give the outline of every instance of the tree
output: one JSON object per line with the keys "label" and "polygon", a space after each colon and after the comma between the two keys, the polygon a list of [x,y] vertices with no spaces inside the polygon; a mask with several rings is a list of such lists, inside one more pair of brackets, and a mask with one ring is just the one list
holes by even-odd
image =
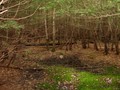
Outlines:
{"label": "tree", "polygon": [[[83,42],[82,43],[83,48],[87,48],[87,46],[90,47],[89,43],[93,42],[94,44],[94,48],[97,50],[102,49],[101,45],[104,44],[104,50],[106,54],[108,54],[111,43],[118,54],[119,50],[119,29],[116,27],[119,27],[119,21],[117,22],[115,21],[120,18],[119,17],[120,13],[119,14],[120,9],[119,4],[120,0],[32,0],[22,1],[18,0],[13,2],[13,0],[12,0],[10,4],[10,0],[6,2],[4,7],[8,10],[2,14],[0,18],[2,21],[7,20],[14,20],[20,22],[25,25],[24,33],[25,32],[29,29],[29,33],[35,33],[36,28],[39,33],[38,33],[34,35],[27,35],[34,39],[36,38],[45,39],[47,47],[48,49],[48,45],[52,45],[53,46],[53,50],[54,52],[55,48],[56,43],[57,45],[66,46],[68,50],[72,50],[72,44],[79,42]],[[28,19],[28,17],[32,17],[31,16],[33,17]],[[117,42],[112,42],[112,41],[116,41]]]}

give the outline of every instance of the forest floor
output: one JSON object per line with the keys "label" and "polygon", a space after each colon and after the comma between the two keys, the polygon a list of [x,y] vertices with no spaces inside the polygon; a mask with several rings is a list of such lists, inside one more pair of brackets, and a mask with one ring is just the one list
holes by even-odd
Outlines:
{"label": "forest floor", "polygon": [[[32,46],[28,47],[24,47],[18,51],[16,61],[11,66],[11,68],[1,67],[0,68],[0,90],[120,90],[120,55],[116,55],[112,53],[111,52],[109,55],[105,55],[104,56],[103,51],[95,51],[93,48],[83,49],[79,46],[75,46],[73,50],[72,51],[68,51],[57,49],[56,52],[47,51],[46,48],[41,47],[37,46]],[[3,64],[0,66],[5,66],[7,62]]]}

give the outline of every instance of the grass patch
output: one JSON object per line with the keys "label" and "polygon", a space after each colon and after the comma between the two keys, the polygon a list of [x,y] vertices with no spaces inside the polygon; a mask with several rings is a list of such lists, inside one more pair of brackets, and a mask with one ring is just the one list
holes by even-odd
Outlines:
{"label": "grass patch", "polygon": [[57,88],[56,84],[53,84],[46,82],[42,83],[37,85],[37,90],[56,90]]}
{"label": "grass patch", "polygon": [[48,79],[42,83],[37,84],[36,89],[39,90],[70,90],[70,89],[70,88],[74,88],[75,89],[71,89],[72,90],[120,90],[120,69],[119,69],[115,67],[109,67],[105,68],[106,72],[104,75],[89,73],[91,72],[82,71],[78,71],[72,68],[60,66],[49,66],[47,67],[48,73],[48,77],[47,77]]}
{"label": "grass patch", "polygon": [[60,66],[55,67],[57,66],[51,66],[53,67],[49,67],[48,69],[50,77],[56,82],[60,82],[71,81],[73,80],[73,73],[74,75],[76,71],[74,69]]}

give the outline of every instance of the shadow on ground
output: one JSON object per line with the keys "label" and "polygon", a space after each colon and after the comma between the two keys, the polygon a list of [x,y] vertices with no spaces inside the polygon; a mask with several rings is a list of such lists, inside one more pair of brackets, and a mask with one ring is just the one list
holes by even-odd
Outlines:
{"label": "shadow on ground", "polygon": [[72,55],[74,56],[63,56],[65,57],[61,59],[58,57],[53,57],[45,59],[46,60],[39,61],[40,64],[43,64],[48,66],[52,66],[61,65],[62,66],[74,68],[78,70],[84,71],[88,71],[94,73],[104,73],[104,69],[103,69],[105,65],[104,66],[104,62],[102,62],[94,63],[89,60],[84,60],[80,59],[76,56]]}

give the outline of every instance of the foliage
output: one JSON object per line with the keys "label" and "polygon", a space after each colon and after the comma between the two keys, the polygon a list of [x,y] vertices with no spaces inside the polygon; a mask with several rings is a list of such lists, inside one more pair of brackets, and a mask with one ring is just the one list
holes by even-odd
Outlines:
{"label": "foliage", "polygon": [[19,30],[24,28],[24,26],[19,24],[17,23],[19,22],[13,21],[3,21],[5,22],[0,22],[0,28],[3,29],[7,29],[5,30],[12,29]]}

